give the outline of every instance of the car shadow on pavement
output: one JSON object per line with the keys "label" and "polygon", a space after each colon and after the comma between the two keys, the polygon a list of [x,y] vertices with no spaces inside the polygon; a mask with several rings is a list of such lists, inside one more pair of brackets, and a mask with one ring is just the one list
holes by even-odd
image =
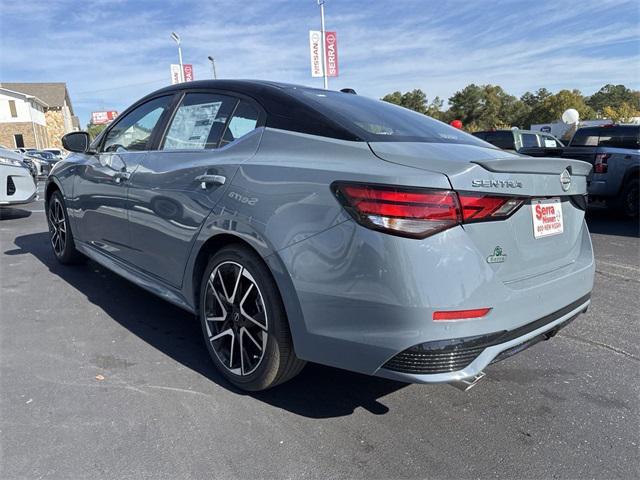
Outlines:
{"label": "car shadow on pavement", "polygon": [[388,413],[388,408],[379,402],[379,398],[405,387],[407,384],[354,373],[309,363],[302,373],[287,383],[267,391],[248,394],[233,387],[215,369],[203,344],[200,326],[196,317],[138,287],[133,288],[131,283],[92,261],[76,266],[63,266],[56,261],[51,250],[47,232],[18,236],[14,241],[18,248],[7,250],[2,254],[15,256],[31,254],[44,264],[52,274],[56,275],[86,296],[87,300],[100,308],[110,317],[135,335],[181,364],[199,373],[222,387],[241,395],[250,395],[256,399],[299,415],[311,418],[328,418],[350,415],[358,408],[363,408],[376,415]]}
{"label": "car shadow on pavement", "polygon": [[0,207],[0,220],[6,220],[19,219],[26,218],[32,215],[32,211],[17,208],[7,207]]}
{"label": "car shadow on pavement", "polygon": [[587,211],[586,220],[590,233],[609,235],[624,236],[640,238],[640,219],[629,219],[624,217],[617,213],[605,208],[591,208]]}

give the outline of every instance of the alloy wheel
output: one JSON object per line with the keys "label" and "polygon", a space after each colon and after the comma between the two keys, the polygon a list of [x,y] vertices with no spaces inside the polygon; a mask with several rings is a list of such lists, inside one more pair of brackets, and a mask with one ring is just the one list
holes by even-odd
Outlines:
{"label": "alloy wheel", "polygon": [[64,207],[58,198],[54,198],[50,207],[48,215],[49,222],[50,238],[54,251],[57,256],[61,256],[64,251],[67,239],[67,236]]}
{"label": "alloy wheel", "polygon": [[254,278],[246,268],[238,263],[225,260],[216,266],[207,280],[204,315],[208,339],[220,363],[230,372],[239,376],[248,376],[256,370],[264,357],[268,338],[268,319],[263,296]]}

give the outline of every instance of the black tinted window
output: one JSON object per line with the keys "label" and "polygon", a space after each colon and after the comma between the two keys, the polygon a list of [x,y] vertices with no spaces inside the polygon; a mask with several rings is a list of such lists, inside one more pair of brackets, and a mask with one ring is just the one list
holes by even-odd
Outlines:
{"label": "black tinted window", "polygon": [[257,126],[259,117],[259,112],[253,105],[243,99],[238,105],[230,121],[222,139],[221,146],[225,145],[238,139],[254,130]]}
{"label": "black tinted window", "polygon": [[184,98],[174,115],[164,141],[162,150],[198,150],[216,148],[220,140],[230,114],[236,106],[237,99],[224,95],[204,93],[188,93]]}
{"label": "black tinted window", "polygon": [[103,147],[103,151],[116,151],[120,150],[135,151],[142,151],[150,148],[149,142],[155,127],[171,100],[173,96],[163,96],[150,101],[143,104],[119,119],[117,123],[108,131]]}
{"label": "black tinted window", "polygon": [[513,133],[509,131],[496,131],[492,132],[487,132],[486,137],[486,141],[501,149],[515,149]]}
{"label": "black tinted window", "polygon": [[297,96],[305,103],[328,118],[335,121],[367,141],[422,142],[456,143],[477,145],[486,147],[485,143],[471,135],[422,114],[385,102],[347,93],[310,89],[292,89],[291,93]]}
{"label": "black tinted window", "polygon": [[618,148],[639,149],[639,141],[640,127],[610,127],[608,128],[602,128],[600,132],[599,142],[599,146],[613,147]]}
{"label": "black tinted window", "polygon": [[537,136],[534,134],[522,134],[521,136],[522,142],[522,146],[525,147],[535,147],[539,146],[538,143]]}

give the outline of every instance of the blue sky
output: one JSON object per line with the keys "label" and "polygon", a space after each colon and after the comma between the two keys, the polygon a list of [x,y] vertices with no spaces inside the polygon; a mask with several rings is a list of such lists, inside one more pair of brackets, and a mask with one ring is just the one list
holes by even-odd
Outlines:
{"label": "blue sky", "polygon": [[[330,88],[353,87],[362,95],[379,97],[394,90],[424,89],[430,99],[437,95],[445,99],[469,83],[495,83],[515,95],[542,87],[555,91],[564,88],[577,88],[589,95],[606,83],[622,83],[640,89],[640,3],[636,0],[527,1],[326,0],[327,29],[338,31],[340,77],[330,81]],[[169,83],[169,63],[177,63],[177,51],[169,33],[176,30],[182,37],[185,63],[193,63],[196,79],[211,78],[207,55],[215,56],[219,78],[259,78],[321,86],[321,80],[309,77],[308,29],[319,29],[319,12],[315,0],[157,0],[151,1],[103,0],[0,0],[0,81],[67,81],[74,107],[84,127],[92,110],[113,109],[121,111],[141,96]]]}

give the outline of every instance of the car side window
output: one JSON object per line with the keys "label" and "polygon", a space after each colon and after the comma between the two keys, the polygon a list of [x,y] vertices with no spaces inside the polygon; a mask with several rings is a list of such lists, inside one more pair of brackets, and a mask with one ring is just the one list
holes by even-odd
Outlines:
{"label": "car side window", "polygon": [[259,116],[258,110],[250,103],[241,99],[231,119],[227,128],[224,133],[220,146],[223,146],[236,140],[251,132],[257,127]]}
{"label": "car side window", "polygon": [[545,135],[541,137],[541,145],[547,148],[556,148],[561,147],[561,146],[557,140],[553,137]]}
{"label": "car side window", "polygon": [[521,136],[522,142],[522,146],[525,147],[539,147],[538,143],[537,136],[534,134],[523,133]]}
{"label": "car side window", "polygon": [[121,118],[117,122],[107,133],[102,149],[103,152],[124,151],[143,151],[149,149],[152,135],[154,129],[164,112],[169,105],[173,97],[172,95],[168,95],[151,100],[138,107]]}
{"label": "car side window", "polygon": [[199,150],[217,148],[226,126],[228,118],[238,102],[236,98],[218,94],[208,93],[187,93],[176,111],[166,135],[162,150]]}

